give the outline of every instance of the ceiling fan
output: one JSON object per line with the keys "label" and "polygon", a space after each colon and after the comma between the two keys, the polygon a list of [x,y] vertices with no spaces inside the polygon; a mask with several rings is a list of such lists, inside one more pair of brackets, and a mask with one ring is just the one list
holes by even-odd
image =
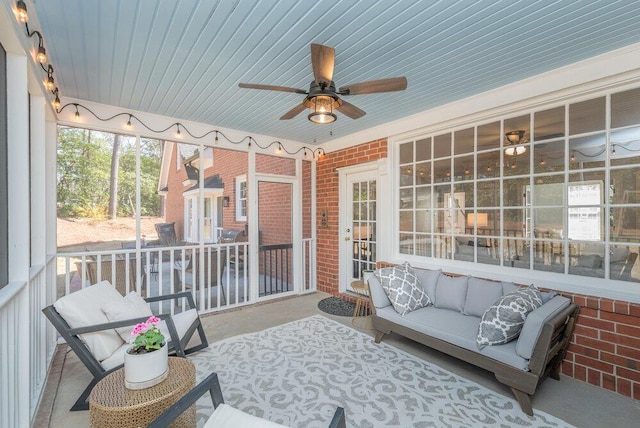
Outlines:
{"label": "ceiling fan", "polygon": [[340,96],[357,95],[405,90],[407,86],[407,77],[388,78],[364,82],[341,87],[337,90],[333,80],[335,53],[333,48],[318,44],[311,44],[311,60],[314,78],[308,90],[279,86],[255,84],[239,83],[239,87],[243,88],[269,90],[302,94],[306,95],[305,99],[298,105],[283,115],[279,120],[286,120],[291,119],[306,109],[310,110],[308,118],[311,122],[323,124],[335,121],[337,117],[334,112],[336,110],[353,119],[358,119],[366,114],[363,110],[341,99]]}

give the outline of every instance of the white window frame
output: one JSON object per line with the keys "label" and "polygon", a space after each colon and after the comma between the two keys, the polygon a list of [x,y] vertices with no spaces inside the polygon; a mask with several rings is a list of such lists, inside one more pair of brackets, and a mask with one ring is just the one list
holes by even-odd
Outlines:
{"label": "white window frame", "polygon": [[[186,242],[196,243],[200,242],[199,219],[199,215],[200,211],[199,206],[199,193],[197,190],[183,195],[184,199],[184,238]],[[216,243],[218,235],[216,232],[217,228],[217,214],[216,209],[218,205],[218,198],[223,197],[223,189],[216,189],[214,190],[206,189],[203,195],[203,200],[205,204],[209,203],[211,207],[211,216],[204,219],[211,221],[210,235],[202,237],[205,243]]]}
{"label": "white window frame", "polygon": [[[246,222],[247,220],[247,178],[246,174],[236,176],[235,183],[235,215],[236,221],[241,222],[239,221]],[[244,198],[241,198],[242,190],[242,183],[245,187],[245,191]],[[244,216],[242,211],[243,205],[244,200]]]}

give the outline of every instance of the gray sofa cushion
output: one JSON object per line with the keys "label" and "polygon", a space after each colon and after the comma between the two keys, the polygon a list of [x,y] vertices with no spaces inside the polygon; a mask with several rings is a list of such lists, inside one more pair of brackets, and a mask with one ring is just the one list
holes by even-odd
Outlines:
{"label": "gray sofa cushion", "polygon": [[423,269],[415,269],[415,273],[417,277],[421,283],[425,291],[433,304],[435,302],[437,281],[439,277],[442,272],[442,269],[433,270]]}
{"label": "gray sofa cushion", "polygon": [[463,348],[483,355],[522,370],[528,370],[528,360],[521,357],[515,352],[516,343],[515,341],[502,345],[490,346],[478,351],[475,340],[480,318],[472,316],[466,316],[458,312],[448,309],[441,309],[430,306],[419,309],[401,317],[391,306],[377,311],[377,316],[424,334],[450,343]]}
{"label": "gray sofa cushion", "polygon": [[503,294],[503,287],[501,282],[491,281],[473,277],[469,277],[467,292],[463,313],[467,315],[482,317],[489,307],[499,299]]}
{"label": "gray sofa cushion", "polygon": [[542,305],[542,297],[538,289],[533,286],[530,286],[507,294],[503,296],[488,309],[482,317],[479,327],[476,340],[479,350],[488,345],[492,345],[508,343],[519,335],[526,318],[529,313]]}
{"label": "gray sofa cushion", "polygon": [[544,323],[556,316],[557,314],[570,305],[571,301],[565,297],[557,295],[541,306],[529,313],[526,318],[516,345],[516,351],[522,358],[530,359],[533,354],[534,349],[543,327]]}
{"label": "gray sofa cushion", "polygon": [[368,283],[370,291],[370,295],[373,302],[374,307],[378,309],[386,307],[391,305],[390,301],[383,289],[380,280],[376,273],[368,277]]}
{"label": "gray sofa cushion", "polygon": [[411,266],[407,262],[401,266],[397,266],[380,269],[377,274],[380,279],[382,286],[395,310],[402,315],[404,315],[412,311],[431,304],[429,297],[424,291]]}
{"label": "gray sofa cushion", "polygon": [[506,281],[502,281],[503,292],[501,293],[504,295],[520,289],[521,288],[512,282]]}
{"label": "gray sofa cushion", "polygon": [[460,312],[463,311],[466,299],[467,292],[468,278],[467,276],[452,277],[441,273],[438,278],[436,290],[436,298],[434,304],[437,308],[450,309]]}

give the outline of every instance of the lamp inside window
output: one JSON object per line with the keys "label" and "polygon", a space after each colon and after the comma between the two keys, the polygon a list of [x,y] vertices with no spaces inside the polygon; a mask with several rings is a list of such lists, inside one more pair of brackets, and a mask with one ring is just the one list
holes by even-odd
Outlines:
{"label": "lamp inside window", "polygon": [[333,112],[334,104],[334,100],[331,96],[323,95],[319,95],[306,100],[310,111],[308,118],[313,123],[321,124],[332,123],[338,118]]}
{"label": "lamp inside window", "polygon": [[526,152],[526,147],[520,144],[524,143],[523,139],[525,132],[524,130],[517,130],[515,131],[511,131],[506,133],[505,135],[509,144],[509,145],[505,150],[505,154],[509,156],[520,155]]}

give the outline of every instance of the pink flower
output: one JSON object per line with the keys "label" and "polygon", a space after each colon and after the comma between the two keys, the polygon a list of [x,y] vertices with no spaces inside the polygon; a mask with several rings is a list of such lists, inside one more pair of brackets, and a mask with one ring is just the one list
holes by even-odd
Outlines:
{"label": "pink flower", "polygon": [[151,316],[147,321],[146,323],[150,323],[154,325],[158,324],[161,321],[160,318],[159,318],[155,316]]}
{"label": "pink flower", "polygon": [[138,323],[133,329],[131,333],[132,336],[135,336],[147,330],[148,327],[146,323]]}

